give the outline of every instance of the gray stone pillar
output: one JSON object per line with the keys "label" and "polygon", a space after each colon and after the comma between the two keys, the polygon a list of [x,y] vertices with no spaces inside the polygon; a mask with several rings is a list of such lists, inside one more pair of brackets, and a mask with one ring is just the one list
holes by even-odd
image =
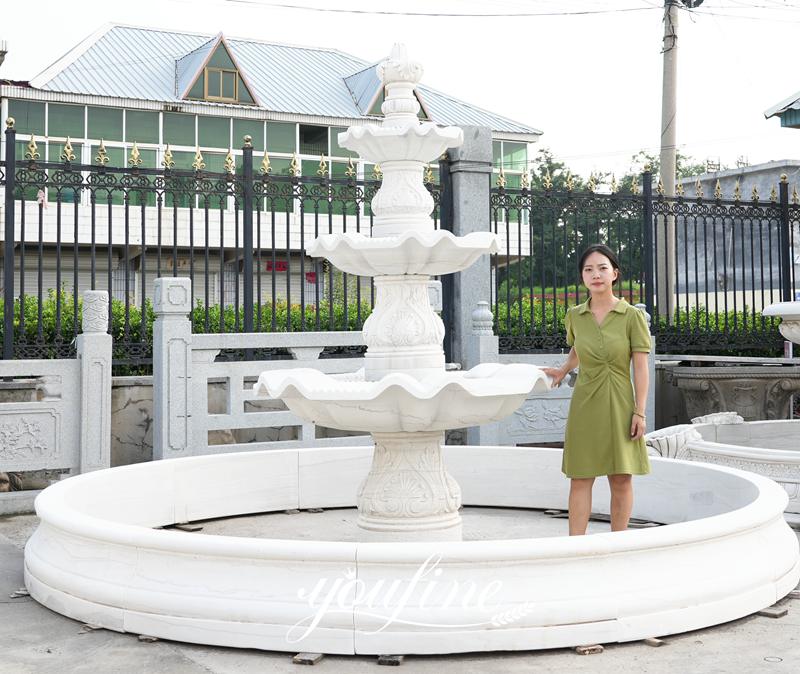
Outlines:
{"label": "gray stone pillar", "polygon": [[[464,356],[462,363],[465,369],[471,368],[483,362],[499,362],[499,338],[493,334],[493,317],[490,310],[488,301],[479,301],[470,316],[471,326],[469,338],[464,344]],[[499,429],[496,423],[467,428],[467,445],[499,445]]]}
{"label": "gray stone pillar", "polygon": [[77,338],[77,352],[80,365],[81,386],[80,453],[80,469],[81,473],[110,467],[111,420],[112,338],[107,332],[109,299],[106,291],[88,291],[83,295],[82,314],[82,333]]}
{"label": "gray stone pillar", "polygon": [[189,316],[191,309],[191,284],[189,278],[156,278],[154,290],[154,310],[156,317],[153,332],[153,372],[154,414],[153,459],[173,458],[190,455],[191,374],[191,346],[192,334]]}
{"label": "gray stone pillar", "polygon": [[[453,206],[453,232],[457,237],[473,232],[490,231],[490,195],[492,164],[492,144],[491,129],[484,127],[464,126],[464,142],[460,147],[450,150]],[[472,333],[472,314],[477,302],[491,298],[490,260],[489,255],[485,255],[469,268],[454,275],[454,304],[453,325],[447,328],[453,331],[453,360],[465,367],[467,354],[471,349],[470,342],[475,339]]]}

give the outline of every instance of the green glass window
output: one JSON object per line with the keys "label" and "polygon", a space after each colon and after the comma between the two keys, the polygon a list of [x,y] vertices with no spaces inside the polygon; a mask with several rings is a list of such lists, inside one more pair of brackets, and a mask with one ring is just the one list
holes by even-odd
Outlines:
{"label": "green glass window", "polygon": [[163,115],[163,129],[164,143],[172,145],[196,146],[195,133],[195,116],[178,113],[165,113]]}
{"label": "green glass window", "polygon": [[126,110],[125,119],[126,126],[125,133],[125,139],[127,142],[150,143],[159,143],[159,113],[153,112],[134,110]]}
{"label": "green glass window", "polygon": [[[99,187],[93,191],[96,206],[107,205],[110,197],[112,205],[122,205],[124,202],[124,194],[123,190],[111,189],[106,189]],[[106,166],[112,172],[114,168],[118,168],[126,166],[126,155],[123,148],[113,147],[106,147],[106,154],[109,160]],[[90,146],[90,154],[89,163],[97,165],[96,157],[98,156],[99,144],[94,144]],[[123,174],[116,174],[117,181],[121,178]]]}
{"label": "green glass window", "polygon": [[208,63],[208,66],[212,67],[230,69],[235,69],[235,66],[224,45],[220,43],[215,50]]}
{"label": "green glass window", "polygon": [[15,127],[18,133],[22,133],[38,135],[45,135],[45,104],[31,101],[12,100],[9,100],[9,116],[15,118]]}
{"label": "green glass window", "polygon": [[501,164],[502,150],[502,145],[501,141],[493,141],[492,145],[493,153],[493,165],[495,168],[499,168]]}
{"label": "green glass window", "polygon": [[[18,168],[26,167],[29,160],[24,157],[28,150],[28,141],[22,141],[18,140],[15,144],[15,159],[22,164]],[[38,197],[38,192],[42,185],[26,185],[22,191],[22,197],[27,201],[36,201]],[[18,182],[17,193],[19,193],[23,182],[26,183],[33,180],[38,172],[27,173],[27,172],[18,177]],[[38,144],[38,151],[41,156],[36,161],[44,161],[44,144]]]}
{"label": "green glass window", "polygon": [[296,152],[295,133],[295,124],[291,123],[271,122],[267,122],[267,149],[269,153],[285,153],[290,154]]}
{"label": "green glass window", "polygon": [[[139,191],[132,189],[129,192],[129,202],[131,206],[138,206],[142,205],[149,206],[156,206],[156,196],[154,190],[147,190]],[[140,157],[142,162],[138,168],[156,168],[157,156],[157,151],[153,149],[140,149]],[[152,184],[155,180],[155,176],[149,176],[148,179]],[[126,158],[126,165],[129,158],[129,152]]]}
{"label": "green glass window", "polygon": [[[165,207],[171,208],[175,206],[183,208],[189,207],[192,203],[194,192],[194,180],[191,178],[179,177],[174,177],[165,180],[165,190],[164,203]],[[175,164],[172,170],[187,171],[193,171],[192,165],[195,156],[195,152],[173,151],[173,160]]]}
{"label": "green glass window", "polygon": [[230,118],[210,117],[200,115],[198,119],[198,137],[199,145],[207,147],[228,148],[230,144]]}
{"label": "green glass window", "polygon": [[195,81],[187,95],[187,98],[194,99],[198,99],[202,100],[205,96],[204,85],[205,87],[205,81],[204,77],[198,77]]}
{"label": "green glass window", "polygon": [[327,155],[328,151],[328,127],[301,124],[299,127],[299,143],[300,153],[315,156]]}
{"label": "green glass window", "polygon": [[87,109],[88,137],[95,139],[101,139],[117,141],[123,141],[123,113],[122,109],[105,108],[90,106]]}
{"label": "green glass window", "polygon": [[[292,190],[291,183],[281,181],[278,185],[276,194],[286,196],[279,196],[265,197],[264,209],[268,211],[273,211],[277,213],[282,213],[291,212],[293,208],[293,202],[290,197]],[[270,175],[279,175],[286,176],[290,175],[290,158],[270,158],[270,163],[272,170]]]}
{"label": "green glass window", "polygon": [[238,74],[238,95],[239,101],[243,103],[254,104],[255,102],[248,89],[244,82],[243,78]]}
{"label": "green glass window", "polygon": [[503,141],[502,161],[504,168],[517,171],[523,171],[527,166],[527,145],[524,143],[520,143],[508,141]]}
{"label": "green glass window", "polygon": [[65,105],[50,103],[48,106],[48,135],[51,137],[60,137],[83,138],[85,129],[84,126],[84,106]]}
{"label": "green glass window", "polygon": [[338,142],[338,134],[347,131],[347,127],[330,127],[330,156],[347,157],[357,157],[356,153],[340,146]]}
{"label": "green glass window", "polygon": [[233,146],[240,149],[244,144],[244,136],[249,134],[252,138],[252,144],[255,151],[262,151],[264,148],[264,122],[256,120],[249,120],[233,119]]}

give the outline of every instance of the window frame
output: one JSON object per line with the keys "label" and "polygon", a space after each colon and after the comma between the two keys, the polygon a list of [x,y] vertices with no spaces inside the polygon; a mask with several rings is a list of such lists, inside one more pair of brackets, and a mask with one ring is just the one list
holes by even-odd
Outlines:
{"label": "window frame", "polygon": [[[206,100],[239,103],[239,75],[238,70],[234,69],[206,66],[204,69],[204,96]],[[229,73],[233,75],[234,93],[233,98],[222,96],[223,84],[222,80],[224,73]],[[209,81],[211,73],[219,75],[219,86],[218,90],[220,95],[216,96],[209,93]]]}

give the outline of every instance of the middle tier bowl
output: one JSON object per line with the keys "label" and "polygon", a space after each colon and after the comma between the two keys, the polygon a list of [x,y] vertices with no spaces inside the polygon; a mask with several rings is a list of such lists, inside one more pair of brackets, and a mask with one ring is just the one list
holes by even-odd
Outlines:
{"label": "middle tier bowl", "polygon": [[442,372],[420,379],[399,372],[390,374],[377,381],[365,381],[363,369],[346,375],[328,375],[309,368],[264,372],[254,386],[255,393],[282,399],[293,413],[318,425],[343,430],[380,433],[440,431],[479,425],[502,419],[517,409],[531,392],[544,392],[550,388],[550,379],[534,365],[485,363],[465,372]]}
{"label": "middle tier bowl", "polygon": [[325,257],[337,268],[349,274],[364,276],[399,275],[428,275],[432,276],[458,272],[469,267],[483,254],[490,254],[499,252],[497,235],[489,232],[475,232],[459,237],[446,230],[437,230],[428,232],[411,231],[398,236],[372,238],[359,233],[329,234],[318,237],[305,249],[311,257]]}

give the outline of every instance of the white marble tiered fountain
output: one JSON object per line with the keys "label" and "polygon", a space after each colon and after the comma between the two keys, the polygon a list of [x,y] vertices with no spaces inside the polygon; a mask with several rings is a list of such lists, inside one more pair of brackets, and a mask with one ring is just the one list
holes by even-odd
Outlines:
{"label": "white marble tiered fountain", "polygon": [[346,273],[375,278],[376,302],[363,330],[366,345],[365,368],[354,375],[327,375],[311,368],[263,373],[255,390],[283,400],[292,412],[316,424],[348,431],[371,430],[375,445],[372,467],[358,492],[359,527],[387,540],[460,538],[461,489],[445,469],[442,458],[443,431],[497,421],[514,412],[532,390],[547,390],[547,378],[536,366],[520,364],[483,364],[467,372],[446,371],[442,344],[446,328],[431,307],[427,289],[432,276],[458,272],[472,265],[480,255],[498,252],[497,235],[483,231],[458,238],[448,231],[436,230],[431,215],[435,204],[422,179],[425,165],[464,141],[462,129],[418,120],[420,106],[413,92],[423,73],[420,65],[409,60],[403,46],[396,45],[389,59],[378,65],[378,74],[386,89],[383,126],[356,126],[339,135],[339,145],[382,167],[383,181],[371,204],[375,214],[371,237],[358,233],[327,234],[317,239],[306,249],[311,256],[324,256]]}
{"label": "white marble tiered fountain", "polygon": [[[336,378],[305,370],[262,375],[257,388],[282,397],[295,413],[329,427],[372,430],[376,446],[266,450],[155,461],[78,475],[47,488],[35,501],[41,523],[25,549],[25,583],[32,597],[52,610],[99,627],[189,642],[270,650],[352,654],[427,653],[538,649],[633,640],[693,630],[739,618],[771,605],[794,588],[800,577],[799,541],[781,516],[789,497],[773,480],[744,471],[674,459],[652,458],[652,474],[638,478],[633,516],[666,526],[576,537],[540,535],[533,509],[567,508],[569,483],[561,473],[560,449],[493,446],[441,447],[442,431],[501,418],[520,404],[531,389],[548,385],[537,368],[485,364],[463,373],[444,371],[443,325],[427,303],[428,276],[462,270],[496,245],[491,233],[460,238],[432,229],[430,198],[421,182],[423,164],[461,141],[461,131],[418,123],[413,89],[422,71],[398,49],[378,70],[387,86],[384,126],[349,129],[339,143],[382,165],[385,182],[372,204],[377,215],[372,237],[337,235],[319,238],[310,249],[348,272],[374,276],[378,292],[375,310],[365,327],[366,367],[357,377]],[[358,537],[340,528],[325,536],[274,525],[287,509],[349,509],[358,505]],[[176,523],[233,517],[257,513],[267,532],[258,536],[215,535],[164,529]],[[515,537],[498,524],[462,535],[458,505],[509,509],[524,533]],[[597,480],[595,510],[607,513],[606,481]]]}

